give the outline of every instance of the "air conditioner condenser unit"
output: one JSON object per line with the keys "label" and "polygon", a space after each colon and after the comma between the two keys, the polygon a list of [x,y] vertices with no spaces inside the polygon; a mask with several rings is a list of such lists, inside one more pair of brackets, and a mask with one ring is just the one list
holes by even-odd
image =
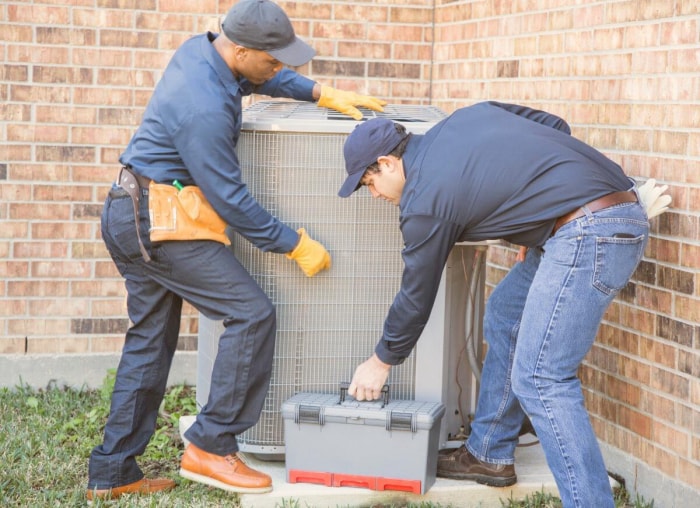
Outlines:
{"label": "air conditioner condenser unit", "polygon": [[[305,227],[312,237],[325,245],[332,257],[332,268],[312,278],[305,277],[295,263],[278,254],[263,253],[237,234],[230,233],[232,250],[277,307],[276,346],[270,387],[259,422],[238,438],[240,449],[263,458],[277,459],[284,454],[284,424],[281,412],[282,403],[299,392],[336,393],[340,382],[350,380],[356,366],[370,356],[382,332],[384,319],[399,287],[402,270],[401,250],[403,246],[398,224],[398,209],[373,198],[362,190],[346,200],[336,196],[345,177],[343,144],[347,136],[358,123],[346,116],[305,102],[285,101],[260,101],[245,110],[238,151],[243,177],[252,196],[272,214],[293,228]],[[393,368],[389,381],[391,398],[412,399],[421,396],[437,402],[450,395],[446,388],[454,379],[449,362],[462,348],[461,337],[453,347],[444,341],[445,317],[454,318],[454,312],[447,312],[449,294],[443,291],[435,312],[415,351],[402,365]],[[223,324],[199,316],[199,346],[196,399],[200,407],[206,404],[213,365]],[[366,118],[383,116],[401,123],[412,133],[422,134],[447,115],[431,106],[387,105],[383,114],[360,108]],[[445,422],[440,441],[447,441],[454,433],[455,412]],[[431,341],[440,342],[441,358],[437,359]]]}

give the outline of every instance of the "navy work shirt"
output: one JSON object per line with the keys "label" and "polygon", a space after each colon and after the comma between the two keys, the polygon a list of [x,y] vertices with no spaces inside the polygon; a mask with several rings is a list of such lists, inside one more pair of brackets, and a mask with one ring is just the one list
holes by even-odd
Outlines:
{"label": "navy work shirt", "polygon": [[285,67],[272,79],[256,88],[243,77],[238,81],[212,44],[217,35],[208,33],[190,38],[174,53],[146,108],[142,122],[120,159],[121,164],[131,166],[134,171],[159,183],[171,183],[176,179],[184,185],[197,185],[223,220],[261,250],[284,253],[291,251],[298,243],[298,234],[271,215],[249,194],[246,184],[242,180],[240,166],[235,149],[241,129],[242,96],[253,93],[311,101],[314,82]]}
{"label": "navy work shirt", "polygon": [[522,106],[492,102],[484,102],[458,110],[421,136],[413,135],[402,158],[406,179],[400,203],[400,225],[404,242],[403,256],[404,266],[401,287],[388,313],[382,337],[374,350],[383,363],[399,364],[410,354],[430,315],[446,260],[455,242],[500,239],[528,247],[541,247],[550,235],[556,219],[599,197],[617,191],[628,190],[632,185],[618,165],[591,147],[571,136],[568,124],[557,116]]}

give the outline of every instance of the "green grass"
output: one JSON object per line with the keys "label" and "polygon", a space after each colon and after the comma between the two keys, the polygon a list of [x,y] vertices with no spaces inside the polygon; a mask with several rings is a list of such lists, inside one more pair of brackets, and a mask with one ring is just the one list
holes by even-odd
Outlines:
{"label": "green grass", "polygon": [[[113,371],[106,379],[102,390],[73,390],[51,386],[43,390],[33,390],[22,386],[11,390],[0,388],[0,412],[2,429],[0,433],[0,462],[3,466],[0,476],[0,507],[25,507],[85,506],[88,457],[93,447],[101,442],[114,380]],[[127,496],[111,502],[94,502],[92,506],[127,507],[202,507],[239,506],[237,495],[193,483],[180,478],[177,472],[183,445],[179,435],[177,424],[180,414],[194,414],[196,407],[193,388],[177,386],[170,389],[166,395],[159,419],[157,431],[139,462],[146,476],[163,476],[171,478],[184,487],[152,497]]]}
{"label": "green grass", "polygon": [[[13,389],[0,388],[0,507],[41,507],[85,506],[88,457],[93,447],[101,442],[103,430],[107,418],[114,377],[113,371],[108,374],[101,390],[77,390],[51,386],[41,390],[20,386]],[[151,508],[228,507],[240,507],[237,495],[181,479],[177,473],[183,446],[178,429],[178,418],[184,414],[194,414],[196,410],[194,388],[180,385],[169,389],[162,404],[156,433],[138,463],[148,477],[162,476],[174,479],[180,486],[172,491],[148,497],[125,496],[116,501],[92,503],[94,507],[147,507]],[[522,500],[501,500],[503,508],[561,508],[559,498],[543,493],[537,493]],[[653,504],[638,498],[631,502],[624,488],[616,493],[616,508],[653,508]],[[370,508],[451,508],[425,502],[391,506],[374,505]],[[290,499],[279,504],[280,508],[313,508],[305,501]]]}

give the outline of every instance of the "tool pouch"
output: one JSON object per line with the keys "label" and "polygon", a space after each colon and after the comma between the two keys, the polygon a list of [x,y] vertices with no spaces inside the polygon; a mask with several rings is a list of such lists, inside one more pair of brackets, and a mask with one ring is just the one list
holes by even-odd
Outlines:
{"label": "tool pouch", "polygon": [[149,185],[149,213],[151,226],[150,233],[151,242],[181,240],[214,240],[228,246],[231,242],[225,233],[226,225],[206,199],[198,186],[186,186],[180,190],[173,186],[165,184],[159,184],[152,181]]}

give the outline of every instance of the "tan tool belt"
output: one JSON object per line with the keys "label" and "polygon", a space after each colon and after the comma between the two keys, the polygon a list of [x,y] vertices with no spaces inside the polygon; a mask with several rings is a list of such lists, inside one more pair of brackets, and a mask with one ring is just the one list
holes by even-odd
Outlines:
{"label": "tan tool belt", "polygon": [[150,238],[152,242],[179,240],[215,240],[228,246],[231,242],[225,232],[226,224],[218,215],[197,186],[186,186],[180,190],[171,185],[159,184],[151,181],[149,185],[149,211],[151,227],[150,232]]}

